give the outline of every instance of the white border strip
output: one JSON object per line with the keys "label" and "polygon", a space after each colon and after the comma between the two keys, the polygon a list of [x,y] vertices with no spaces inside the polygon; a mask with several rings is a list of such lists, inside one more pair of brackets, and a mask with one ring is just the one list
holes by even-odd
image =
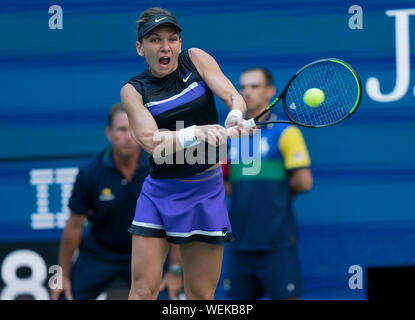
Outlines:
{"label": "white border strip", "polygon": [[165,233],[169,236],[178,237],[188,237],[192,235],[197,234],[209,236],[222,236],[222,231],[207,231],[199,230],[195,230],[188,233],[176,232],[167,232]]}
{"label": "white border strip", "polygon": [[151,228],[155,229],[159,229],[163,230],[165,229],[164,226],[150,223],[146,223],[142,222],[133,221],[132,224],[138,226]]}
{"label": "white border strip", "polygon": [[150,108],[149,107],[163,103],[174,100],[180,97],[198,86],[198,82],[194,82],[191,84],[185,89],[180,93],[173,96],[167,99],[159,101],[153,102],[149,102],[144,105],[148,108]]}
{"label": "white border strip", "polygon": [[[223,235],[222,231],[210,231],[198,230],[194,230],[192,231],[187,233],[183,232],[166,232],[166,235],[174,237],[189,237],[195,234],[210,236],[223,236]],[[138,226],[156,229],[165,230],[165,226],[149,223],[148,223],[133,221],[132,224]]]}

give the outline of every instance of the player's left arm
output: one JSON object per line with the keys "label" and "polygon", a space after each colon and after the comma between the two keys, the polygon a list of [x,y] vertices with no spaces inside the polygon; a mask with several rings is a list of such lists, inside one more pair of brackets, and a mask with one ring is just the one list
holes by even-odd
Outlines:
{"label": "player's left arm", "polygon": [[246,104],[244,100],[227,77],[223,74],[218,64],[213,57],[201,49],[196,48],[192,48],[188,50],[190,58],[208,87],[221,99],[231,112],[234,110],[241,112],[241,118],[232,115],[232,118],[228,118],[226,126],[229,127],[240,124],[246,112]]}
{"label": "player's left arm", "polygon": [[294,126],[288,126],[281,134],[278,144],[282,155],[283,155],[285,169],[290,173],[289,183],[292,197],[299,193],[311,190],[313,182],[312,174],[310,168],[310,157],[303,137],[300,130]]}

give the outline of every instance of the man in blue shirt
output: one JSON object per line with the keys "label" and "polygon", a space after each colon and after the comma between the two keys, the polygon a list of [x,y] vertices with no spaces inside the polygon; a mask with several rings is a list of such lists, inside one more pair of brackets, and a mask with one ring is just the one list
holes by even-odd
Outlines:
{"label": "man in blue shirt", "polygon": [[[62,268],[63,274],[63,288],[52,291],[52,299],[66,298],[72,300],[94,299],[101,293],[106,290],[117,277],[121,277],[129,286],[131,282],[131,235],[128,230],[134,215],[137,199],[141,191],[142,185],[149,172],[147,153],[141,150],[131,135],[127,115],[121,104],[117,103],[109,109],[106,131],[106,135],[110,145],[88,164],[80,168],[69,204],[71,213],[62,235],[59,253],[59,264]],[[168,287],[180,290],[182,283],[180,274],[167,274]],[[171,254],[170,261],[178,269],[176,265],[181,262],[175,249]],[[84,231],[85,219],[88,219],[88,228]],[[73,260],[76,249],[79,249],[79,254]]]}
{"label": "man in blue shirt", "polygon": [[[227,252],[227,276],[225,280],[228,296],[232,299],[256,299],[266,295],[272,299],[294,299],[299,297],[301,284],[300,272],[296,246],[296,225],[291,201],[295,195],[311,189],[312,179],[309,155],[301,133],[297,127],[287,124],[273,124],[262,127],[243,139],[248,139],[249,149],[240,144],[232,143],[228,154],[227,181],[225,181],[227,193],[231,195],[230,215],[235,241],[229,244]],[[247,105],[247,119],[255,117],[268,106],[271,98],[276,94],[269,71],[261,67],[256,67],[244,71],[240,78],[240,91]],[[259,121],[274,120],[277,115],[268,111]],[[258,173],[250,175],[246,169],[260,168]],[[257,158],[249,156],[252,151]],[[247,163],[247,159],[253,160]]]}

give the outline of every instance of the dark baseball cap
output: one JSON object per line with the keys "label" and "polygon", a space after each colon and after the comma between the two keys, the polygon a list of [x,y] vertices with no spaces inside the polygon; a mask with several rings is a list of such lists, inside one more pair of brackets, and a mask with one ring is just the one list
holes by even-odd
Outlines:
{"label": "dark baseball cap", "polygon": [[154,29],[162,25],[170,25],[176,28],[181,32],[182,30],[179,26],[175,18],[165,15],[157,15],[151,17],[145,22],[143,24],[139,29],[138,32],[138,38],[141,42],[141,39]]}

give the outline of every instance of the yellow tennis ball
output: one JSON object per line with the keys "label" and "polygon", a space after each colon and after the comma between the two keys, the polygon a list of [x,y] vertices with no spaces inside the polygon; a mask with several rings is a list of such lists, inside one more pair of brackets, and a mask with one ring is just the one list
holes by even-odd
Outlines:
{"label": "yellow tennis ball", "polygon": [[324,92],[321,90],[317,88],[309,88],[305,93],[303,97],[303,100],[306,105],[312,107],[316,107],[320,106],[323,102],[325,98]]}

